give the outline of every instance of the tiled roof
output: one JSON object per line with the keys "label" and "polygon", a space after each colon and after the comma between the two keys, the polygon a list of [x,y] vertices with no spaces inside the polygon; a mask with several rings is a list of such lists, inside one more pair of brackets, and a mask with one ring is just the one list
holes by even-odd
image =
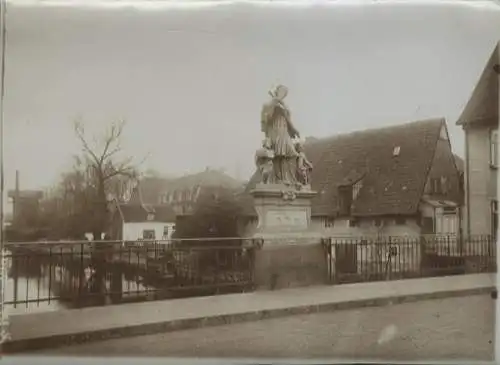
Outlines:
{"label": "tiled roof", "polygon": [[[354,202],[352,212],[356,216],[414,214],[417,210],[425,185],[426,180],[434,155],[441,128],[445,123],[444,119],[434,119],[409,123],[396,126],[362,131],[320,139],[304,145],[306,154],[313,164],[312,187],[319,194],[312,200],[312,215],[330,216],[336,214],[338,205],[337,188],[349,180],[352,184],[362,176],[362,185],[357,198]],[[252,198],[248,194],[258,180],[258,176],[254,175],[247,186],[246,193],[241,196],[245,214],[255,215]],[[399,156],[393,156],[394,147],[400,147]]]}
{"label": "tiled roof", "polygon": [[148,214],[154,214],[153,222],[175,222],[176,216],[172,208],[168,205],[152,205],[130,204],[122,204],[119,206],[122,216],[123,214],[123,219],[126,223],[135,222],[148,222]]}
{"label": "tiled roof", "polygon": [[163,191],[169,186],[171,179],[162,178],[158,177],[147,177],[142,179],[141,179],[136,187],[133,191],[130,199],[130,203],[138,203],[142,200],[145,204],[156,204],[160,203],[160,196]]}
{"label": "tiled roof", "polygon": [[184,176],[170,181],[167,187],[167,190],[188,190],[199,186],[204,187],[222,187],[232,189],[239,189],[243,184],[243,182],[233,178],[224,172],[219,170],[211,169],[208,168],[201,172]]}
{"label": "tiled roof", "polygon": [[462,173],[464,172],[464,160],[459,156],[455,154],[454,153],[455,164],[459,172]]}
{"label": "tiled roof", "polygon": [[498,120],[499,85],[498,76],[494,70],[494,66],[500,63],[500,49],[498,44],[497,44],[488,61],[474,89],[470,98],[457,122],[458,125],[474,123],[488,122],[492,120]]}

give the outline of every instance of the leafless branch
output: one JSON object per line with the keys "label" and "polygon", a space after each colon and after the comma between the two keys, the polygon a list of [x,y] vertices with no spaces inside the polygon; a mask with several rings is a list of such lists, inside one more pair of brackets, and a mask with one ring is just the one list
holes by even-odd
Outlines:
{"label": "leafless branch", "polygon": [[[105,136],[104,141],[104,147],[103,151],[101,155],[100,162],[101,165],[107,159],[111,157],[115,154],[121,150],[121,138],[122,134],[125,124],[125,120],[121,120],[118,122],[112,124],[108,132]],[[117,145],[112,148],[113,143]]]}
{"label": "leafless branch", "polygon": [[87,142],[85,135],[85,130],[83,122],[79,119],[75,120],[74,125],[75,134],[82,144],[82,148],[85,153],[90,155],[97,165],[99,163],[99,159],[90,147]]}

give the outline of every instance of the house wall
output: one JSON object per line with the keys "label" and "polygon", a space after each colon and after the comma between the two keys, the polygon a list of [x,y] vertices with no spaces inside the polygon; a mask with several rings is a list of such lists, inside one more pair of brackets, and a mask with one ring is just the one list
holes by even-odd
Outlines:
{"label": "house wall", "polygon": [[[396,224],[395,219],[390,217],[381,218],[383,226],[375,226],[375,218],[369,218],[357,219],[356,227],[350,227],[349,223],[349,219],[344,218],[330,219],[323,217],[312,217],[311,222],[311,229],[316,232],[321,232],[327,237],[369,237],[378,236],[417,237],[421,235],[422,231],[417,217],[409,217],[405,218],[405,224],[401,225]],[[421,204],[419,209],[422,217],[433,217],[436,230],[435,233],[443,235],[458,234],[459,226],[459,212],[457,208],[457,215],[443,214],[443,208],[435,208],[428,204]],[[258,223],[256,218],[246,218],[239,221],[239,232],[242,237],[250,237],[254,234]]]}
{"label": "house wall", "polygon": [[[404,225],[396,225],[394,218],[381,218],[385,225],[381,227],[374,226],[375,218],[371,218],[357,219],[357,224],[354,228],[349,226],[349,219],[339,218],[332,220],[322,217],[315,217],[311,218],[311,230],[323,233],[325,237],[362,237],[382,235],[385,236],[400,236],[404,237],[411,236],[418,236],[422,233],[416,217],[407,217]],[[256,218],[246,218],[239,221],[239,232],[242,237],[251,237],[255,232],[258,223]]]}
{"label": "house wall", "polygon": [[491,200],[496,199],[497,195],[496,189],[497,183],[497,170],[491,169],[489,164],[490,154],[489,134],[491,130],[486,126],[472,126],[465,129],[465,142],[467,145],[468,154],[465,159],[465,170],[468,175],[465,179],[465,190],[468,191],[469,197],[465,199],[466,205],[464,211],[464,231],[474,235],[490,234],[491,230]]}
{"label": "house wall", "polygon": [[444,211],[442,207],[435,207],[430,204],[422,202],[419,206],[419,210],[422,217],[429,217],[433,219],[434,229],[434,235],[455,235],[459,234],[460,224],[460,211],[458,207],[457,208],[455,214],[444,214]]}
{"label": "house wall", "polygon": [[357,219],[356,227],[349,227],[349,219],[341,219],[329,220],[323,217],[312,217],[312,223],[313,229],[316,231],[324,232],[325,236],[334,237],[368,237],[380,235],[387,236],[419,236],[421,231],[416,219],[413,217],[406,218],[405,224],[401,225],[397,225],[394,218],[382,217],[383,226],[379,227],[375,226],[375,218],[367,218]]}
{"label": "house wall", "polygon": [[[170,239],[175,227],[175,223],[155,222],[131,222],[129,223],[123,223],[123,234],[122,239],[128,241],[128,240],[132,241],[142,239],[144,230],[155,230],[155,239],[159,240],[164,239]],[[164,229],[165,226],[168,226],[169,233],[169,237],[163,237]]]}

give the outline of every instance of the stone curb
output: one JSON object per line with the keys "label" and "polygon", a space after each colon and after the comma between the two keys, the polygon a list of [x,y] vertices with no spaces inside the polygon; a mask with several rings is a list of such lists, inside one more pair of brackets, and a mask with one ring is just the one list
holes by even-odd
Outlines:
{"label": "stone curb", "polygon": [[11,354],[72,345],[119,338],[154,334],[213,326],[246,322],[304,314],[308,314],[341,310],[381,306],[427,300],[474,295],[489,294],[495,290],[495,286],[481,288],[454,290],[412,295],[404,295],[328,303],[317,304],[267,310],[263,310],[224,315],[224,314],[211,317],[202,317],[128,326],[78,333],[9,341],[2,344],[2,354]]}

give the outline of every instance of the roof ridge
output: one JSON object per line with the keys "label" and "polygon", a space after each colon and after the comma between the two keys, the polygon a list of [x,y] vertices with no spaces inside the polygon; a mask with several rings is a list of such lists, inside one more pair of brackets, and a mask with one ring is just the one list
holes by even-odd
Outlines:
{"label": "roof ridge", "polygon": [[[441,128],[437,129],[437,132],[435,136],[435,141],[433,144],[433,149],[431,158],[427,160],[427,165],[425,175],[424,173],[425,178],[420,181],[422,185],[420,190],[420,194],[418,196],[418,201],[420,201],[425,192],[425,188],[435,157],[437,148],[437,144],[439,140],[441,129],[443,126],[447,129],[445,121],[444,123],[441,123],[440,127]],[[418,207],[418,204],[416,204],[415,208],[417,211]],[[448,137],[448,142],[451,147],[451,144]]]}
{"label": "roof ridge", "polygon": [[311,140],[309,144],[310,145],[323,142],[329,142],[334,140],[338,138],[353,136],[366,133],[384,131],[407,127],[410,125],[422,124],[427,123],[439,123],[446,122],[446,120],[443,116],[438,118],[430,118],[407,122],[406,123],[389,126],[361,129],[343,133],[331,135],[324,137],[311,137],[315,140]]}

